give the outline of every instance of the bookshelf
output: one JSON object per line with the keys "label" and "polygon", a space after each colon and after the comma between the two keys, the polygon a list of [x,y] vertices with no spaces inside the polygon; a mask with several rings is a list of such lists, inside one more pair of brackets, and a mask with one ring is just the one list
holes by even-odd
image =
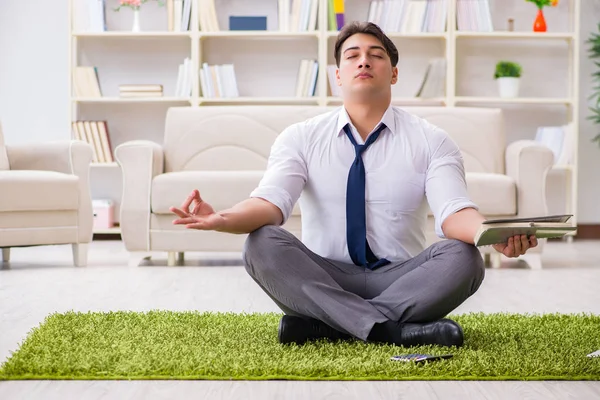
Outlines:
{"label": "bookshelf", "polygon": [[[280,31],[278,25],[278,0],[214,0],[219,31],[201,31],[199,8],[206,0],[191,0],[190,25],[187,31],[169,31],[168,9],[149,2],[141,7],[141,32],[131,32],[132,10],[111,11],[118,5],[118,0],[105,0],[104,17],[106,31],[91,32],[80,28],[76,3],[89,0],[69,0],[70,35],[69,72],[72,77],[77,66],[95,66],[103,97],[77,96],[72,79],[68,123],[79,120],[107,120],[112,148],[128,140],[145,139],[161,143],[166,112],[170,106],[239,105],[247,104],[336,106],[342,104],[341,99],[333,95],[328,81],[327,65],[334,64],[333,49],[338,31],[329,29],[328,0],[317,0],[316,29],[298,32]],[[577,165],[579,97],[579,48],[580,0],[560,0],[558,7],[544,7],[548,32],[532,32],[532,24],[537,11],[534,5],[523,0],[484,0],[489,6],[494,31],[459,30],[456,23],[460,0],[447,0],[446,29],[432,32],[386,32],[400,50],[399,83],[392,88],[392,104],[400,106],[480,106],[498,107],[506,109],[508,141],[526,138],[534,139],[536,126],[572,124],[572,147],[574,151],[570,164],[554,166],[554,170],[564,175],[567,195],[565,213],[577,214]],[[200,73],[191,73],[190,94],[184,97],[177,93],[178,67],[187,56],[192,70],[198,72],[204,63],[211,65],[233,64],[239,97],[210,97],[203,95]],[[121,192],[119,167],[114,162],[92,164],[92,195],[96,198],[111,198],[115,204],[115,219],[118,223],[118,208]],[[498,96],[495,82],[492,78],[495,63],[504,57],[522,63],[524,68],[520,97],[502,98]],[[415,97],[429,63],[432,58],[445,58],[445,80],[443,94],[431,97]],[[302,59],[314,59],[319,63],[314,96],[295,96],[299,65]],[[267,31],[228,31],[229,15],[266,15]],[[118,84],[157,83],[163,86],[161,97],[120,97]],[[345,21],[368,19],[371,2],[363,0],[344,0]],[[507,18],[514,18],[514,31],[507,30]]]}

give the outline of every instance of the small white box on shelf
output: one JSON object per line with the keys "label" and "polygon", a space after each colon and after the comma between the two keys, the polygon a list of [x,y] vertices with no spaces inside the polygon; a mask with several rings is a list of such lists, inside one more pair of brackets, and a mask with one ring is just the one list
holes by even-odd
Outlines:
{"label": "small white box on shelf", "polygon": [[98,199],[92,201],[93,211],[93,229],[109,229],[114,227],[114,204],[112,200]]}

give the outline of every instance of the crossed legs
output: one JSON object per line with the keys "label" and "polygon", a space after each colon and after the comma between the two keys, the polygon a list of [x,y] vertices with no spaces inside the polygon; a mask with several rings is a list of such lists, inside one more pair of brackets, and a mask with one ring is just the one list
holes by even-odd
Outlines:
{"label": "crossed legs", "polygon": [[446,240],[434,244],[413,258],[401,263],[392,263],[373,271],[355,265],[325,259],[312,252],[294,236],[282,228],[274,226],[265,226],[249,234],[244,251],[244,260],[248,273],[282,310],[285,314],[316,319],[336,330],[366,341],[375,324],[390,321],[401,323],[418,323],[434,321],[444,317],[472,295],[479,287],[483,279],[485,270],[483,260],[476,247],[457,240]]}

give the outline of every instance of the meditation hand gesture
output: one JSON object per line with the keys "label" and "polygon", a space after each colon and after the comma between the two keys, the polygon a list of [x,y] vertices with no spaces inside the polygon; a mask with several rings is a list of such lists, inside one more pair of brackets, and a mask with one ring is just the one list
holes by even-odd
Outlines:
{"label": "meditation hand gesture", "polygon": [[517,257],[524,254],[530,248],[536,247],[538,244],[537,238],[535,236],[531,236],[528,240],[526,235],[516,235],[509,238],[507,243],[497,244],[493,245],[494,249],[508,257]]}
{"label": "meditation hand gesture", "polygon": [[202,200],[198,190],[193,190],[183,203],[180,209],[173,207],[169,209],[181,218],[173,220],[173,224],[186,225],[186,228],[205,230],[219,230],[224,224],[224,218],[219,214],[215,213],[214,209],[207,203]]}

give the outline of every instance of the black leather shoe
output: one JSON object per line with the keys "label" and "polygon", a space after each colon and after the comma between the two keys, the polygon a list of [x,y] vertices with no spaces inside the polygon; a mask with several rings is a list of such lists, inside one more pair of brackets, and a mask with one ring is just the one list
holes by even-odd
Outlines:
{"label": "black leather shoe", "polygon": [[463,331],[459,324],[449,319],[441,319],[437,321],[426,323],[405,323],[400,325],[401,331],[401,345],[406,347],[422,345],[461,346],[463,345],[464,339]]}
{"label": "black leather shoe", "polygon": [[340,332],[319,320],[288,315],[284,315],[280,321],[278,331],[278,338],[280,343],[285,344],[295,343],[298,344],[303,344],[309,341],[321,339],[336,340],[341,340],[350,339],[351,335]]}

